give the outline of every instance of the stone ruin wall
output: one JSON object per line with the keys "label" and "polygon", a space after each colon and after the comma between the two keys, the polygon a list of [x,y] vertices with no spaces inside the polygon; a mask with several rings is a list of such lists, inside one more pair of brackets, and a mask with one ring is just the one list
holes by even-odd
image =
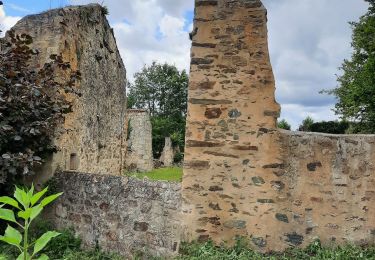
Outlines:
{"label": "stone ruin wall", "polygon": [[[189,240],[194,239],[205,240],[211,238],[218,242],[232,240],[235,235],[266,237],[270,230],[278,230],[279,224],[271,213],[274,209],[274,204],[270,204],[269,200],[278,196],[278,192],[272,189],[261,189],[255,185],[260,176],[268,183],[279,180],[268,166],[282,163],[281,151],[276,145],[278,138],[276,123],[280,108],[274,98],[275,84],[268,52],[266,17],[266,10],[260,1],[246,1],[242,0],[230,1],[208,1],[196,0],[196,4],[192,48],[189,92],[183,187],[183,222],[186,227],[185,238]],[[277,242],[267,244],[277,250]]]}
{"label": "stone ruin wall", "polygon": [[48,216],[59,228],[73,227],[82,240],[84,247],[93,248],[98,245],[102,250],[115,252],[128,257],[141,251],[157,256],[168,256],[177,254],[180,242],[180,228],[181,185],[177,183],[157,182],[118,176],[99,175],[67,172],[69,173],[59,173],[54,180],[56,189],[65,191],[63,196],[49,208]]}
{"label": "stone ruin wall", "polygon": [[14,28],[17,33],[26,32],[34,37],[33,46],[41,51],[34,65],[43,64],[51,54],[62,54],[63,58],[82,73],[82,79],[76,87],[82,96],[67,96],[73,103],[73,112],[67,115],[56,144],[62,148],[51,160],[44,171],[50,174],[55,168],[70,169],[70,156],[75,153],[79,159],[76,171],[95,173],[108,173],[109,176],[66,172],[56,175],[56,187],[65,193],[50,210],[50,216],[59,227],[73,226],[88,247],[98,244],[104,249],[124,254],[145,248],[157,255],[168,255],[176,253],[180,239],[187,241],[195,239],[233,242],[235,235],[247,237],[258,251],[279,251],[291,246],[305,246],[318,236],[325,244],[352,242],[365,244],[375,242],[375,215],[374,136],[339,136],[289,132],[276,129],[276,122],[280,108],[274,98],[274,80],[267,47],[266,10],[259,0],[196,0],[189,93],[189,101],[183,182],[181,188],[179,184],[143,181],[114,175],[120,174],[124,167],[126,152],[125,70],[117,49],[113,34],[99,6],[69,7],[23,18]]}
{"label": "stone ruin wall", "polygon": [[178,148],[173,147],[173,143],[172,142],[171,137],[165,137],[164,147],[159,160],[161,162],[164,167],[169,167],[173,166],[174,162],[174,158],[176,153],[176,149]]}
{"label": "stone ruin wall", "polygon": [[[30,47],[39,51],[32,65],[39,69],[45,63],[50,61],[49,57],[53,54],[62,55],[64,62],[70,62],[72,70],[78,70],[81,74],[82,79],[76,85],[75,89],[79,94],[66,94],[67,98],[73,105],[72,112],[66,115],[64,124],[57,131],[56,145],[60,148],[59,152],[54,154],[41,171],[43,173],[36,182],[43,182],[52,175],[55,170],[73,170],[93,173],[114,174],[120,174],[124,167],[124,159],[126,148],[124,127],[125,123],[126,93],[125,95],[126,72],[116,44],[115,38],[101,7],[94,4],[85,6],[73,6],[52,10],[36,15],[27,16],[17,23],[13,28],[16,34],[26,33],[33,37],[33,42]],[[62,80],[67,79],[71,75],[55,75]]]}
{"label": "stone ruin wall", "polygon": [[152,127],[150,119],[150,115],[148,111],[144,110],[139,110],[134,109],[130,110],[127,110],[127,131],[129,136],[127,138],[127,144],[126,163],[125,167],[127,171],[132,172],[136,171],[141,172],[148,172],[153,170],[153,164],[152,141]]}
{"label": "stone ruin wall", "polygon": [[273,166],[277,173],[281,169],[278,182],[266,183],[259,185],[278,190],[283,198],[283,201],[273,200],[277,205],[275,217],[279,222],[281,234],[288,244],[305,246],[315,238],[320,238],[325,245],[353,243],[363,245],[375,243],[375,135],[334,135],[311,133],[296,133],[280,130],[280,146],[283,151],[284,159],[284,164]]}
{"label": "stone ruin wall", "polygon": [[286,132],[276,129],[276,120],[279,115],[279,107],[274,98],[274,79],[268,53],[266,17],[266,10],[260,0],[196,0],[194,27],[192,34],[191,66],[184,171],[182,189],[183,239],[190,241],[194,239],[203,240],[212,239],[217,242],[232,242],[236,235],[247,237],[256,249],[262,251],[280,251],[290,246],[305,246],[318,237],[327,245],[333,241],[340,244],[349,242],[362,243],[375,243],[375,203],[374,148],[375,136],[335,136]]}

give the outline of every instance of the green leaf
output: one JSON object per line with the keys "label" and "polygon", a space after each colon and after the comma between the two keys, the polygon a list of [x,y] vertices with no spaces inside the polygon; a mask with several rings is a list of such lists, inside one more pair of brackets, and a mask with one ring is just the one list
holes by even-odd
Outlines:
{"label": "green leaf", "polygon": [[0,236],[0,241],[2,241],[10,245],[17,246],[18,248],[17,242],[18,241],[14,238],[2,236]]}
{"label": "green leaf", "polygon": [[[22,236],[20,232],[12,227],[8,225],[8,226],[5,232],[5,236],[1,238],[3,238],[7,240],[6,242],[5,240],[3,241],[13,245],[18,246],[19,246],[22,240]],[[8,242],[12,241],[11,242],[11,243]]]}
{"label": "green leaf", "polygon": [[43,210],[43,206],[40,204],[38,204],[38,205],[32,208],[31,207],[30,220],[31,221],[37,217],[41,212]]}
{"label": "green leaf", "polygon": [[19,203],[26,209],[29,207],[30,202],[30,198],[29,198],[27,193],[23,190],[17,187],[16,188],[14,195],[14,199],[15,197]]}
{"label": "green leaf", "polygon": [[1,219],[12,222],[17,223],[13,211],[6,209],[0,208],[0,219]]}
{"label": "green leaf", "polygon": [[42,200],[40,204],[43,206],[45,206],[52,202],[62,195],[64,193],[57,193],[59,194],[55,194],[47,197]]}
{"label": "green leaf", "polygon": [[45,188],[45,189],[39,192],[32,196],[31,201],[30,199],[31,203],[31,206],[34,206],[40,199],[48,190],[48,187]]}
{"label": "green leaf", "polygon": [[24,260],[24,253],[21,253],[17,258],[16,260]]}
{"label": "green leaf", "polygon": [[38,258],[35,260],[47,260],[50,258],[46,255],[44,254],[42,255]]}
{"label": "green leaf", "polygon": [[30,189],[27,193],[29,198],[33,198],[32,197],[34,193],[34,186],[33,183]]}
{"label": "green leaf", "polygon": [[[24,252],[20,254],[16,260],[24,260],[25,259],[24,254]],[[26,260],[30,260],[31,259],[30,254],[29,256],[26,252]]]}
{"label": "green leaf", "polygon": [[41,251],[50,241],[51,239],[60,235],[60,233],[52,231],[49,231],[44,234],[35,242],[33,254],[34,255]]}
{"label": "green leaf", "polygon": [[18,202],[15,200],[9,197],[0,197],[0,203],[1,203],[5,204],[10,205],[18,209],[20,209],[19,206]]}
{"label": "green leaf", "polygon": [[23,211],[19,211],[17,215],[19,215],[17,216],[25,220],[29,219],[31,214],[31,208],[26,209],[28,210]]}

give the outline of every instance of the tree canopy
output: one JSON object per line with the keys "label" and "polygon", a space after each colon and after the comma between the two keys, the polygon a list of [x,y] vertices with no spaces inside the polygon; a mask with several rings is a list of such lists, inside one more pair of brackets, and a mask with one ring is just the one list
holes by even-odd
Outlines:
{"label": "tree canopy", "polygon": [[278,124],[278,128],[287,130],[291,130],[291,125],[284,119],[283,119],[279,121]]}
{"label": "tree canopy", "polygon": [[353,30],[352,41],[353,53],[350,59],[344,61],[341,68],[343,74],[338,77],[338,87],[332,90],[327,92],[336,96],[338,101],[335,107],[335,112],[344,119],[355,122],[357,131],[365,133],[375,133],[375,44],[375,0],[364,0],[369,3],[368,12],[360,18],[358,22],[350,22]]}
{"label": "tree canopy", "polygon": [[150,66],[146,66],[139,72],[134,75],[135,79],[134,83],[129,84],[128,104],[128,108],[147,109],[151,115],[153,144],[153,151],[155,158],[159,157],[164,146],[164,138],[170,136],[175,145],[179,145],[181,150],[184,148],[184,142],[187,106],[188,76],[185,71],[179,71],[174,65],[164,64],[160,64],[153,62]]}
{"label": "tree canopy", "polygon": [[308,116],[301,122],[303,123],[299,126],[298,131],[310,132],[312,128],[311,127],[314,123],[314,121],[312,117]]}

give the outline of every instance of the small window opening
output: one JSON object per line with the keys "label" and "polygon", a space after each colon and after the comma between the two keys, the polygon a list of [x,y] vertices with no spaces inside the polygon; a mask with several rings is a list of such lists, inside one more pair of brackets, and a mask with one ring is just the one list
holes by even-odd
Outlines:
{"label": "small window opening", "polygon": [[72,153],[70,156],[70,170],[72,171],[76,171],[78,168],[78,157],[76,153]]}

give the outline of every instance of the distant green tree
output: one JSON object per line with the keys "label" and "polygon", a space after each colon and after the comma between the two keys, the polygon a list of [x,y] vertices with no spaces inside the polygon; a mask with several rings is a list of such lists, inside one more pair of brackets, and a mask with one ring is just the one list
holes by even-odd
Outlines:
{"label": "distant green tree", "polygon": [[303,120],[301,125],[299,126],[298,131],[311,132],[311,127],[314,123],[314,119],[313,121],[312,117],[309,116],[307,117]]}
{"label": "distant green tree", "polygon": [[335,107],[335,112],[343,118],[352,121],[357,122],[355,129],[359,132],[366,133],[375,133],[375,44],[375,0],[364,0],[370,4],[368,12],[360,18],[358,22],[350,22],[353,30],[352,41],[353,53],[350,60],[344,60],[342,67],[343,75],[338,77],[339,86],[332,90],[323,92],[337,96],[338,102]]}
{"label": "distant green tree", "polygon": [[164,146],[165,137],[171,137],[174,144],[179,146],[182,151],[184,147],[185,126],[186,122],[187,104],[188,76],[185,71],[179,71],[174,65],[164,64],[160,64],[153,62],[150,66],[146,66],[139,72],[134,75],[135,79],[134,83],[129,84],[128,107],[133,108],[149,110],[151,115],[153,143],[153,151],[155,158],[159,157]]}
{"label": "distant green tree", "polygon": [[278,122],[278,128],[287,130],[291,130],[291,125],[284,119],[282,119],[282,120]]}
{"label": "distant green tree", "polygon": [[326,133],[331,134],[347,134],[351,125],[348,121],[323,121],[321,122],[316,122],[311,125],[309,131],[314,132]]}

